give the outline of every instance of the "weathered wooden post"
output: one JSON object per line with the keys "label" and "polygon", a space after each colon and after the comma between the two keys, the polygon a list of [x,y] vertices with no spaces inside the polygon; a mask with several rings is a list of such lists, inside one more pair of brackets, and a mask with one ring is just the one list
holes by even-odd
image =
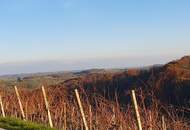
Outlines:
{"label": "weathered wooden post", "polygon": [[162,116],[162,129],[165,130],[166,130],[166,126],[164,116]]}
{"label": "weathered wooden post", "polygon": [[133,103],[135,110],[136,116],[138,127],[139,130],[142,130],[142,126],[140,118],[140,114],[139,114],[137,102],[135,94],[135,92],[136,91],[132,90],[132,97]]}
{"label": "weathered wooden post", "polygon": [[67,128],[67,123],[66,112],[67,114],[66,107],[66,103],[64,103],[64,111],[63,109],[64,113],[63,111],[64,115],[64,121],[63,130],[66,130]]}
{"label": "weathered wooden post", "polygon": [[77,89],[75,89],[75,93],[77,100],[80,110],[82,117],[85,128],[85,130],[89,130],[85,116],[84,112],[80,98],[79,94]]}
{"label": "weathered wooden post", "polygon": [[48,116],[49,123],[50,127],[53,127],[53,125],[50,112],[49,107],[49,106],[46,94],[44,87],[43,85],[42,87],[42,91],[45,103],[46,109]]}
{"label": "weathered wooden post", "polygon": [[3,108],[2,98],[0,94],[0,102],[2,114],[3,117],[5,117],[4,106]]}
{"label": "weathered wooden post", "polygon": [[152,127],[153,126],[152,123],[152,114],[150,110],[149,112],[149,130],[153,130]]}
{"label": "weathered wooden post", "polygon": [[93,106],[89,105],[89,120],[90,130],[92,130],[92,107]]}
{"label": "weathered wooden post", "polygon": [[19,103],[20,110],[21,110],[22,117],[25,121],[25,115],[22,104],[20,98],[20,96],[18,91],[17,86],[14,86],[15,91],[16,93],[17,99]]}

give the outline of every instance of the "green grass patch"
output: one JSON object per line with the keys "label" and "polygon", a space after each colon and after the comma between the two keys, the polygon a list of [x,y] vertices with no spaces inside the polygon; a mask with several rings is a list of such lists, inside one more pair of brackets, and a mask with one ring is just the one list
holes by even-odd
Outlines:
{"label": "green grass patch", "polygon": [[3,128],[9,130],[57,130],[54,128],[50,128],[46,126],[39,124],[34,123],[29,121],[26,121],[14,118],[6,117],[7,118],[0,117],[0,128]]}

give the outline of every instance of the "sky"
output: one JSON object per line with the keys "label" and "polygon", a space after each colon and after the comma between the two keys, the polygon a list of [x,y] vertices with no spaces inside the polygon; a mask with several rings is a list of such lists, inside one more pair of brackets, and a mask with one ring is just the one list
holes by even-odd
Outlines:
{"label": "sky", "polygon": [[163,64],[189,54],[190,50],[190,0],[0,0],[0,75],[6,74],[38,72],[44,72],[64,70],[73,70],[95,68],[114,68],[143,66],[155,64]]}

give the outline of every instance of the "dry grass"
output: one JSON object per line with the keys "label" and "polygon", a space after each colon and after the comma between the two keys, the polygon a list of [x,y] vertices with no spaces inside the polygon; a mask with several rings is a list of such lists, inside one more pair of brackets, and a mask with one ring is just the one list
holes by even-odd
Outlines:
{"label": "dry grass", "polygon": [[[126,103],[126,105],[121,105],[117,99],[117,95],[115,96],[115,100],[111,101],[99,95],[94,96],[86,94],[84,90],[80,89],[80,93],[82,98],[82,105],[83,105],[88,124],[89,127],[94,130],[137,130],[136,120],[135,115],[134,109],[130,102]],[[163,106],[150,92],[149,98],[151,98],[151,103],[147,105],[145,102],[145,96],[142,91],[138,90],[137,96],[143,129],[148,130],[160,130],[162,125],[161,118],[163,114],[165,117],[165,122],[168,129],[175,130],[190,130],[189,121],[183,115],[184,111],[177,115],[179,108],[178,110],[173,107]],[[80,113],[76,100],[74,93],[66,91],[65,86],[59,87],[52,88],[50,87],[46,88],[47,93],[50,106],[50,109],[54,126],[59,129],[62,129],[64,124],[64,109],[66,109],[66,119],[67,129],[71,130],[74,129],[83,130],[84,127]],[[19,88],[21,99],[23,105],[27,120],[28,120],[45,124],[48,124],[48,120],[46,112],[42,93],[40,89],[38,89],[31,91]],[[3,89],[1,93],[3,100],[6,116],[13,116],[18,118],[22,118],[19,108],[15,93],[11,90],[7,91]],[[63,107],[66,106],[66,108]]]}

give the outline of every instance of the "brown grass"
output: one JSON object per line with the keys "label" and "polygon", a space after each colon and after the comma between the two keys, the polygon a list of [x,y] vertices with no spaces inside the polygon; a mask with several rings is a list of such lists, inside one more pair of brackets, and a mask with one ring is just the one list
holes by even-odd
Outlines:
{"label": "brown grass", "polygon": [[[134,109],[130,102],[124,104],[120,104],[118,100],[117,94],[115,94],[115,100],[111,101],[97,94],[94,96],[86,94],[82,87],[79,92],[82,100],[82,105],[83,105],[88,124],[94,130],[137,130],[137,126],[136,121]],[[175,130],[190,130],[189,122],[183,114],[186,112],[180,112],[180,116],[178,113],[179,109],[163,105],[158,101],[152,93],[149,93],[149,98],[151,98],[151,103],[147,105],[145,102],[145,94],[139,89],[137,92],[137,96],[141,118],[143,130],[148,130],[151,128],[154,130],[161,130],[162,123],[161,120],[162,115],[164,115],[166,123],[168,129]],[[74,129],[82,130],[84,127],[82,119],[78,107],[74,93],[73,91],[68,92],[64,86],[58,86],[56,87],[49,87],[45,89],[47,93],[50,106],[50,109],[54,126],[58,128],[58,129],[62,129],[64,124],[64,105],[66,108],[67,129],[71,130]],[[42,93],[40,89],[36,89],[31,91],[21,88],[18,88],[21,96],[21,101],[23,105],[27,120],[28,120],[45,124],[48,124],[48,120],[46,112]],[[3,98],[3,102],[6,116],[13,116],[18,118],[22,117],[16,97],[14,90],[8,90],[2,89],[1,94]]]}

